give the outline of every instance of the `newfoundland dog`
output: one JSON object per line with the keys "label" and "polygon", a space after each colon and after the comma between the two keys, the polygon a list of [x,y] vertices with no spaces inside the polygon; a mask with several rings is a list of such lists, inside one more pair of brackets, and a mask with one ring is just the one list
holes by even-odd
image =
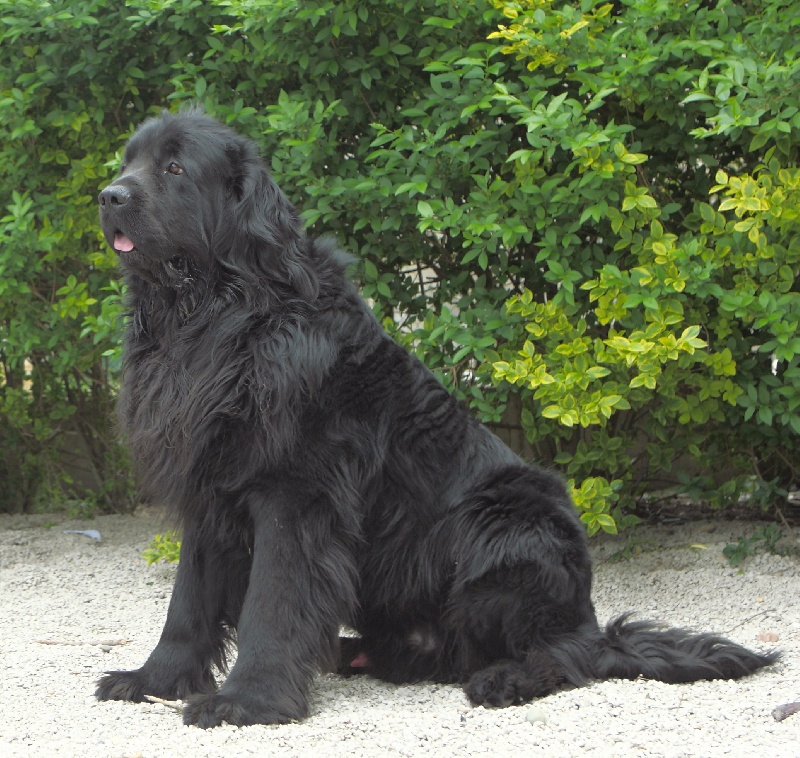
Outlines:
{"label": "newfoundland dog", "polygon": [[[584,530],[559,476],[523,462],[464,409],[422,364],[389,338],[344,273],[349,259],[328,242],[306,236],[296,211],[270,177],[254,143],[196,110],[146,121],[129,140],[118,178],[98,195],[104,236],[118,254],[127,287],[129,310],[119,412],[144,496],[167,506],[183,529],[181,556],[166,622],[158,644],[140,670],[108,672],[98,683],[97,698],[142,701],[146,695],[185,699],[184,722],[202,726],[284,723],[307,716],[309,688],[316,672],[365,673],[393,682],[461,682],[472,704],[513,705],[594,679],[646,677],[667,682],[741,677],[775,661],[778,654],[757,654],[722,638],[618,618],[601,629],[590,600],[592,575]],[[235,639],[239,655],[219,690],[214,679]],[[359,632],[357,638],[339,638],[342,624]]]}

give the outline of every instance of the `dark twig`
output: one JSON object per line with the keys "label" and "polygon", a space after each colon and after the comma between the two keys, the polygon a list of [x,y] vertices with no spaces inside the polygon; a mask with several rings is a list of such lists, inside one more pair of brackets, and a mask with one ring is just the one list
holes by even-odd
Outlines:
{"label": "dark twig", "polygon": [[770,613],[775,611],[777,609],[766,609],[749,617],[743,620],[743,621],[727,630],[725,633],[728,634],[752,620],[756,618]]}

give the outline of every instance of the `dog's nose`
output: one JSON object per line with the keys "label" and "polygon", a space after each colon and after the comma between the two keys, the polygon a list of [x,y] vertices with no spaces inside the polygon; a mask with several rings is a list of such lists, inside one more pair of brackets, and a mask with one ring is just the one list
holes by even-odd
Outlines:
{"label": "dog's nose", "polygon": [[100,206],[113,205],[123,205],[129,201],[131,196],[129,189],[123,185],[116,185],[112,184],[100,192],[98,198]]}

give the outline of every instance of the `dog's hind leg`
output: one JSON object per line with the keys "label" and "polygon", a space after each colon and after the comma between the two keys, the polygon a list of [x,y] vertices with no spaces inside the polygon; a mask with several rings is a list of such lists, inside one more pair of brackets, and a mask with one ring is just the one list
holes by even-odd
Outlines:
{"label": "dog's hind leg", "polygon": [[570,592],[563,585],[564,598],[556,598],[542,583],[542,569],[533,562],[494,570],[465,586],[452,600],[450,616],[457,629],[460,641],[462,679],[466,680],[465,691],[473,704],[500,707],[522,703],[551,693],[568,679],[564,667],[548,653],[549,644],[555,640],[573,636],[579,628],[596,629],[593,610],[586,594],[577,588]]}
{"label": "dog's hind leg", "polygon": [[550,654],[554,644],[598,631],[591,599],[591,566],[584,532],[562,483],[553,475],[537,469],[509,467],[495,472],[455,510],[452,520],[455,568],[448,606],[448,622],[458,642],[456,662],[472,702],[498,706],[521,702],[550,693],[561,683],[573,679],[564,660]]}

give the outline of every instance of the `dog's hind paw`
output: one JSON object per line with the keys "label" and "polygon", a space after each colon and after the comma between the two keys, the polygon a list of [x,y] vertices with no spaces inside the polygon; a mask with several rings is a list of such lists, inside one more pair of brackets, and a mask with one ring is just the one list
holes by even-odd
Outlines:
{"label": "dog's hind paw", "polygon": [[498,662],[474,674],[464,688],[470,701],[475,705],[483,705],[489,707],[504,707],[526,703],[535,698],[547,695],[555,691],[564,680],[560,670],[555,662],[548,655],[530,652],[524,661],[507,660]]}
{"label": "dog's hind paw", "polygon": [[520,704],[532,699],[533,695],[528,694],[526,684],[518,663],[514,662],[496,664],[473,675],[465,687],[465,692],[473,705],[483,705],[489,707],[504,707]]}

